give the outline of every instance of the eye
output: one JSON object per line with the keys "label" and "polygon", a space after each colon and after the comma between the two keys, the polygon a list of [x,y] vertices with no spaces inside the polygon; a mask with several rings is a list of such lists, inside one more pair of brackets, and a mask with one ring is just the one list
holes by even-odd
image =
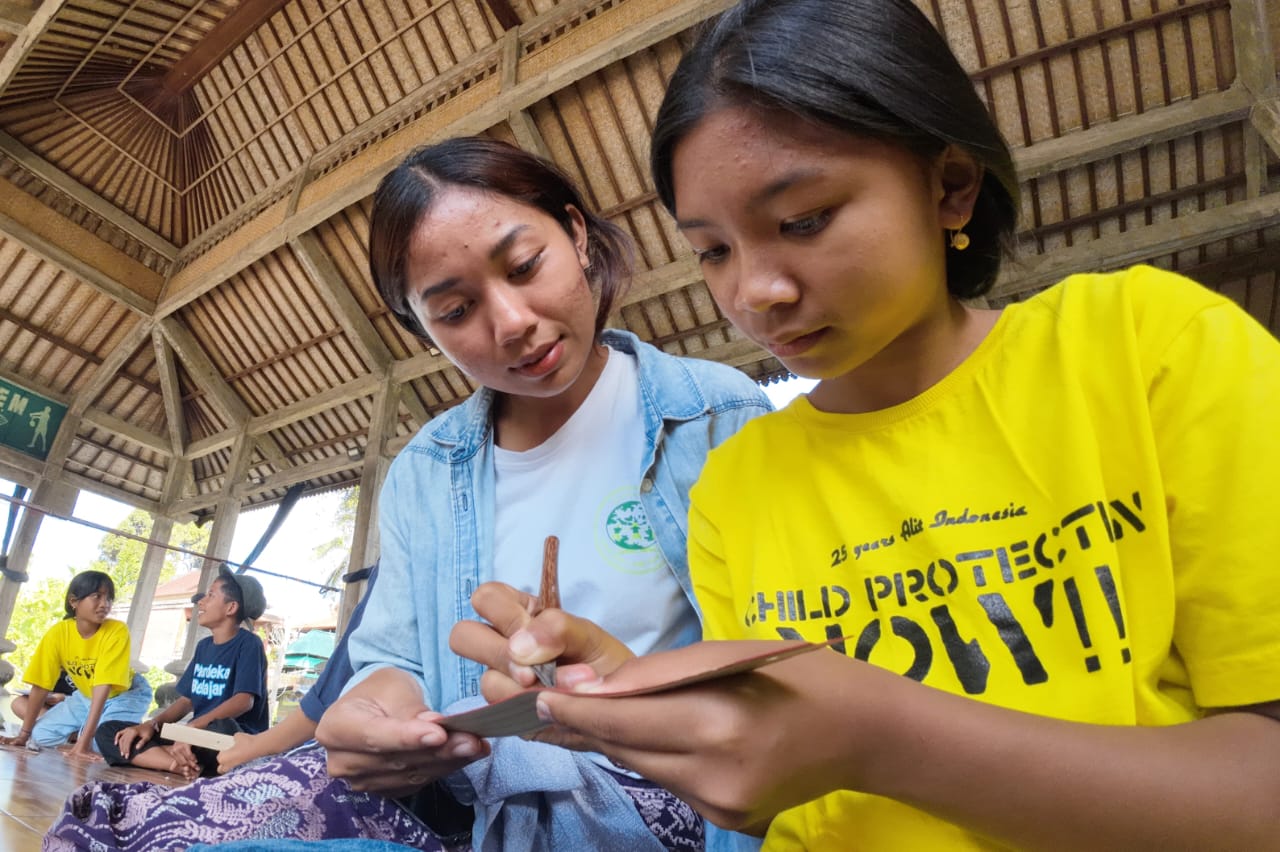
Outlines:
{"label": "eye", "polygon": [[530,258],[520,263],[511,270],[510,277],[517,280],[528,278],[537,268],[540,264],[543,257],[543,251],[540,250]]}
{"label": "eye", "polygon": [[704,249],[694,248],[694,255],[697,261],[701,264],[706,264],[715,265],[721,263],[728,257],[728,246],[719,245]]}
{"label": "eye", "polygon": [[822,231],[831,220],[831,212],[828,208],[796,219],[781,222],[780,229],[783,234],[795,236],[812,236]]}
{"label": "eye", "polygon": [[470,303],[466,302],[436,317],[436,321],[449,324],[458,322],[464,318],[469,311]]}

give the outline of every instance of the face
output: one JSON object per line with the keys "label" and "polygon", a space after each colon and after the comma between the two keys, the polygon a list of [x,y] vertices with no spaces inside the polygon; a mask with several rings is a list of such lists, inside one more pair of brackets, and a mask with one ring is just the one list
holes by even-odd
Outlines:
{"label": "face", "polygon": [[207,627],[220,622],[230,614],[230,606],[236,602],[227,596],[223,580],[215,579],[196,605],[197,621],[200,626]]}
{"label": "face", "polygon": [[673,163],[677,220],[694,249],[713,297],[731,321],[798,375],[830,381],[848,376],[873,360],[894,362],[947,306],[943,228],[960,226],[945,209],[941,164],[932,164],[896,146],[745,109],[723,108],[708,115],[676,148]]}
{"label": "face", "polygon": [[77,620],[100,626],[109,616],[114,602],[109,590],[104,586],[93,593],[78,599],[73,599],[72,606]]}
{"label": "face", "polygon": [[541,210],[497,194],[455,187],[444,190],[419,224],[412,237],[406,272],[409,304],[437,347],[465,374],[493,390],[516,397],[557,397],[576,386],[593,348],[596,305],[584,271],[587,262],[585,225],[578,210],[569,207],[575,229],[572,235]]}

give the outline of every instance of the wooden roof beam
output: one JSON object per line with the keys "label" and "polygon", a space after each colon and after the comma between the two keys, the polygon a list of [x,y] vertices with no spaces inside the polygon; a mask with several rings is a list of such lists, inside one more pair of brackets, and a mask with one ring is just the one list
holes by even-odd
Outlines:
{"label": "wooden roof beam", "polygon": [[85,413],[125,364],[132,357],[150,334],[153,325],[150,321],[138,320],[94,371],[92,375],[71,400],[46,457],[43,478],[50,481],[58,480],[78,433],[79,427]]}
{"label": "wooden roof beam", "polygon": [[21,32],[0,58],[0,97],[4,94],[18,69],[22,67],[35,45],[65,4],[67,0],[44,0],[28,17]]}
{"label": "wooden roof beam", "polygon": [[171,67],[161,82],[162,90],[171,97],[178,97],[191,89],[210,71],[238,47],[285,4],[288,0],[243,0],[230,13],[204,35],[197,45]]}
{"label": "wooden roof beam", "polygon": [[172,349],[159,328],[153,330],[152,341],[161,387],[171,448],[171,455],[175,458],[179,458],[183,455],[189,438],[189,434],[182,407],[182,396]]}
{"label": "wooden roof beam", "polygon": [[522,23],[518,14],[513,8],[508,0],[484,0],[484,5],[488,7],[500,25],[505,30],[517,29]]}
{"label": "wooden roof beam", "polygon": [[[385,373],[395,358],[363,310],[318,238],[312,231],[290,240],[289,244],[307,274],[328,297],[326,303],[334,313],[339,324],[373,372]],[[415,398],[405,398],[405,402],[411,414],[420,425],[426,423],[430,418],[424,406]]]}
{"label": "wooden roof beam", "polygon": [[1032,291],[1053,284],[1073,273],[1111,270],[1164,255],[1280,224],[1280,192],[1223,207],[1178,217],[1154,225],[1112,234],[1043,256],[1038,261],[1027,264],[1006,263],[999,280],[989,295],[994,298]]}
{"label": "wooden roof beam", "polygon": [[164,282],[160,275],[53,210],[37,202],[28,194],[9,181],[0,178],[0,230],[46,261],[55,265],[122,305],[149,318],[153,312]]}
{"label": "wooden roof beam", "polygon": [[[98,217],[110,223],[160,256],[171,262],[178,256],[178,247],[161,236],[123,210],[90,191],[81,183],[53,165],[7,133],[0,131],[0,151],[15,161],[37,178],[61,192],[74,202]],[[37,203],[33,197],[27,203]]]}
{"label": "wooden roof beam", "polygon": [[[248,408],[235,391],[225,381],[207,354],[186,327],[170,316],[159,321],[159,327],[164,337],[199,387],[207,393],[230,421],[238,435],[252,419]],[[278,467],[288,467],[288,462],[278,448],[261,436],[256,436],[255,443],[266,459]]]}
{"label": "wooden roof beam", "polygon": [[[500,72],[463,88],[441,105],[387,137],[367,144],[332,170],[308,180],[306,170],[294,179],[309,181],[295,195],[286,192],[279,201],[244,221],[232,232],[170,277],[158,308],[158,316],[169,315],[299,235],[370,195],[379,181],[413,148],[429,139],[479,133],[569,85],[683,31],[732,5],[733,0],[622,0],[581,26],[572,28],[555,42],[556,50],[544,50],[520,59],[514,86],[502,91]],[[471,78],[502,54],[503,44],[499,42],[403,101],[405,111],[438,96],[441,90]],[[595,4],[596,0],[583,0],[574,7],[560,6],[521,26],[520,33],[535,31],[542,19],[562,19]],[[346,141],[321,154],[330,156],[353,146]]]}
{"label": "wooden roof beam", "polygon": [[1223,91],[1149,110],[1145,112],[1014,150],[1013,154],[1019,180],[1025,181],[1056,173],[1155,144],[1246,119],[1254,100],[1243,86],[1234,86]]}
{"label": "wooden roof beam", "polygon": [[0,3],[0,31],[6,32],[16,36],[21,35],[30,23],[34,14],[34,10],[21,4],[5,0]]}
{"label": "wooden roof beam", "polygon": [[1280,157],[1280,135],[1277,131],[1274,110],[1274,100],[1277,93],[1275,57],[1268,29],[1267,14],[1260,0],[1232,0],[1230,12],[1238,86],[1246,90],[1254,101],[1245,135],[1244,165],[1248,197],[1255,198],[1268,190],[1266,147],[1270,147]]}

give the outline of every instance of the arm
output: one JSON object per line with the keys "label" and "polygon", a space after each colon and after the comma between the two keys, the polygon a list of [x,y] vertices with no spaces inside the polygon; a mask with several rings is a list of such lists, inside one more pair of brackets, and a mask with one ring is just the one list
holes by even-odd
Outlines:
{"label": "arm", "polygon": [[218,770],[221,774],[257,758],[283,752],[302,744],[315,736],[317,722],[312,720],[300,709],[295,709],[278,724],[259,734],[238,733],[234,735],[235,745],[218,754]]}
{"label": "arm", "polygon": [[102,758],[93,750],[93,740],[104,708],[110,694],[111,684],[98,684],[93,687],[88,714],[76,742],[69,751],[70,756],[96,761]]}
{"label": "arm", "polygon": [[194,718],[188,723],[190,727],[205,728],[211,722],[218,719],[233,719],[251,710],[257,697],[254,693],[239,692],[199,716]]}
{"label": "arm", "polygon": [[136,749],[150,741],[156,734],[160,726],[166,723],[176,722],[186,716],[191,711],[192,703],[186,696],[179,696],[176,700],[150,719],[141,721],[135,725],[124,728],[118,731],[115,737],[115,743],[122,756],[130,757]]}
{"label": "arm", "polygon": [[[781,810],[838,789],[857,790],[897,799],[1019,848],[1102,849],[1161,848],[1276,848],[1274,804],[1280,794],[1280,704],[1217,714],[1196,722],[1161,728],[1094,726],[1030,715],[951,695],[829,651],[818,651],[746,675],[658,695],[606,700],[543,692],[539,711],[585,738],[586,747],[599,750],[684,797],[715,823],[732,828],[758,827]],[[594,689],[626,689],[662,676],[695,646],[630,662]]]}

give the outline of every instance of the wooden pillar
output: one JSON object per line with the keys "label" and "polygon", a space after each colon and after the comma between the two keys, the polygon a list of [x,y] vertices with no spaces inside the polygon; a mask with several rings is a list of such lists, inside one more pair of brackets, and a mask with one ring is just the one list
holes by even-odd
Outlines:
{"label": "wooden pillar", "polygon": [[[385,453],[388,436],[394,431],[400,402],[400,386],[388,379],[374,396],[369,433],[362,469],[355,526],[348,566],[349,573],[373,564],[379,554],[378,519],[377,505],[380,491],[390,463]],[[341,594],[337,627],[340,636],[345,630],[351,614],[363,593],[366,582],[346,583]]]}
{"label": "wooden pillar", "polygon": [[[27,577],[27,569],[32,551],[45,516],[42,512],[24,509],[11,542],[8,564],[9,570],[20,576],[20,580],[13,580],[6,576],[0,582],[0,638],[0,655],[13,651],[17,646],[6,636],[19,592]],[[35,487],[28,502],[54,513],[68,516],[72,514],[78,495],[78,490],[68,485],[48,480],[41,480]],[[13,678],[14,670],[12,664],[0,659],[0,685]]]}
{"label": "wooden pillar", "polygon": [[[202,567],[198,590],[204,590],[215,576],[219,564],[229,557],[241,503],[236,486],[243,480],[248,469],[254,445],[253,440],[246,430],[239,435],[233,446],[222,489],[223,496],[216,505],[206,559]],[[189,623],[182,658],[165,665],[165,670],[176,675],[181,675],[194,652],[195,645],[204,632],[193,615]]]}
{"label": "wooden pillar", "polygon": [[127,623],[135,655],[140,655],[148,625],[158,580],[167,554],[167,549],[161,545],[169,542],[174,524],[171,519],[154,515],[150,538],[154,541],[147,545],[131,603]]}

